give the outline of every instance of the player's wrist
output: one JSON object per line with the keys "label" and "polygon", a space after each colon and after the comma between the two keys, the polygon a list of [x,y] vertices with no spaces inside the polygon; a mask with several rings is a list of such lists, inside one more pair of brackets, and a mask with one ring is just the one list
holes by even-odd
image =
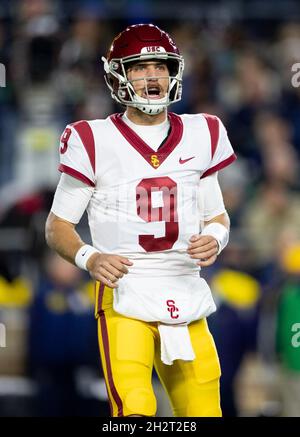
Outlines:
{"label": "player's wrist", "polygon": [[229,239],[229,231],[225,226],[220,223],[218,223],[214,222],[207,225],[206,225],[201,233],[201,235],[209,235],[213,237],[217,241],[218,245],[218,254],[217,252],[218,256],[224,248],[225,248],[228,243]]}
{"label": "player's wrist", "polygon": [[92,258],[94,258],[95,253],[96,254],[100,254],[100,251],[90,245],[86,244],[82,246],[81,246],[79,250],[77,252],[75,256],[75,264],[80,268],[84,270],[89,271],[90,269]]}
{"label": "player's wrist", "polygon": [[103,255],[98,251],[94,253],[89,257],[89,258],[86,263],[86,268],[88,272],[92,272],[95,266],[95,261],[99,258],[97,257],[101,257]]}

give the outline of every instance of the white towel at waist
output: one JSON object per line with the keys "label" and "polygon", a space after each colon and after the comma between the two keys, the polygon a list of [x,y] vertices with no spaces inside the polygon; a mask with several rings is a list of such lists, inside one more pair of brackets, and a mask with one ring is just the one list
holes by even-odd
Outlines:
{"label": "white towel at waist", "polygon": [[204,279],[194,275],[184,275],[177,277],[133,277],[128,274],[119,280],[119,286],[114,291],[113,307],[116,312],[125,316],[148,322],[157,322],[161,340],[161,358],[164,363],[170,365],[174,360],[179,359],[190,361],[195,358],[187,325],[192,322],[209,316],[216,308],[209,286]]}
{"label": "white towel at waist", "polygon": [[192,346],[189,332],[187,324],[178,325],[174,325],[158,324],[158,328],[160,336],[161,346],[161,359],[164,364],[168,365],[172,365],[174,360],[178,360],[179,359],[187,361],[193,361],[195,358],[195,354]]}
{"label": "white towel at waist", "polygon": [[217,309],[216,307],[209,287],[205,280],[197,275],[184,275],[176,277],[135,277],[128,274],[119,280],[118,288],[114,289],[114,295],[113,306],[115,311],[125,316],[130,317],[149,322],[160,322],[169,325],[188,324],[194,321],[208,316]]}

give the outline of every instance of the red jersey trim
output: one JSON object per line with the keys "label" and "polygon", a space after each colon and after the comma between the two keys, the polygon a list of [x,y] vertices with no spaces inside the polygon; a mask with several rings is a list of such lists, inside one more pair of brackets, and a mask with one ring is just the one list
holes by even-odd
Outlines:
{"label": "red jersey trim", "polygon": [[217,117],[209,114],[203,114],[206,120],[210,134],[211,142],[211,159],[213,158],[218,144],[219,138],[219,121]]}
{"label": "red jersey trim", "polygon": [[76,170],[70,167],[63,164],[60,164],[58,168],[59,172],[63,172],[79,180],[90,186],[95,187],[95,183],[88,178],[84,175]]}
{"label": "red jersey trim", "polygon": [[221,162],[214,166],[215,167],[210,168],[203,173],[200,179],[201,179],[214,173],[215,172],[228,166],[237,159],[237,157],[234,152],[233,154]]}
{"label": "red jersey trim", "polygon": [[95,175],[95,147],[94,136],[91,128],[88,122],[84,120],[82,120],[71,124],[71,126],[75,129],[79,136],[85,148],[89,158],[94,173]]}
{"label": "red jersey trim", "polygon": [[122,114],[118,113],[110,116],[110,118],[116,127],[124,137],[142,156],[154,169],[158,168],[171,153],[181,141],[183,133],[183,124],[181,118],[176,114],[172,113],[168,113],[168,117],[171,125],[171,131],[167,139],[157,152],[156,152],[141,139],[122,119]]}

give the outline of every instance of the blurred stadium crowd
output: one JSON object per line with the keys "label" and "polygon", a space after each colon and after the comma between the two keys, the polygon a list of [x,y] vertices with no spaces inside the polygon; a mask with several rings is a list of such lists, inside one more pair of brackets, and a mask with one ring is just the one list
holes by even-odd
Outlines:
{"label": "blurred stadium crowd", "polygon": [[[136,12],[131,1],[118,1],[119,12],[117,20],[106,15],[103,6],[113,2],[26,0],[0,3],[0,62],[6,66],[6,86],[0,89],[0,325],[0,416],[109,415],[98,356],[96,326],[93,316],[93,284],[79,270],[48,251],[44,239],[44,225],[59,176],[57,169],[59,138],[66,124],[75,120],[101,118],[123,109],[114,104],[104,83],[100,57],[106,53],[112,38],[129,24],[143,20],[141,5],[151,6],[151,2],[139,2]],[[223,6],[223,13],[200,20],[178,13],[178,19],[155,18],[155,23],[172,34],[186,61],[182,101],[170,108],[173,112],[184,113],[206,112],[218,115],[224,123],[238,158],[236,163],[220,173],[219,177],[232,225],[231,242],[213,267],[202,272],[210,282],[219,310],[208,320],[219,350],[222,368],[222,403],[224,416],[249,415],[300,416],[300,291],[300,88],[292,85],[292,65],[300,61],[300,21],[283,20],[274,13],[272,19],[231,20]],[[86,217],[78,231],[89,241]],[[160,415],[168,415],[167,407],[162,400],[159,410]],[[208,2],[197,2],[203,9]]]}

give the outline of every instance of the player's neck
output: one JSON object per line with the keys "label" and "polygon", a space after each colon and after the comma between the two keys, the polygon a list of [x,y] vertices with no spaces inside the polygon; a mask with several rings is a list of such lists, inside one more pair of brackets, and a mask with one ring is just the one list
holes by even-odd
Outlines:
{"label": "player's neck", "polygon": [[166,108],[162,113],[154,115],[149,115],[144,113],[138,109],[136,108],[131,107],[127,107],[126,112],[126,114],[129,120],[134,123],[140,125],[157,125],[162,123],[166,120],[167,114]]}

